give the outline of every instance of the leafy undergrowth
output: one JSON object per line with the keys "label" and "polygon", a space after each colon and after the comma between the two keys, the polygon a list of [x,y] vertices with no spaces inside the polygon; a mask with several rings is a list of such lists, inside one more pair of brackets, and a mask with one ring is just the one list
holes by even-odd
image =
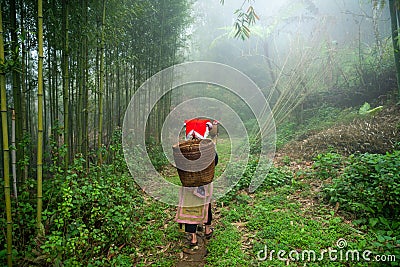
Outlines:
{"label": "leafy undergrowth", "polygon": [[[243,190],[238,191],[226,205],[219,205],[219,217],[216,223],[216,238],[211,241],[208,246],[210,256],[207,257],[208,266],[284,266],[291,265],[298,266],[306,264],[310,266],[340,266],[348,264],[356,266],[370,266],[371,262],[362,259],[358,261],[348,254],[348,261],[345,256],[347,251],[359,251],[360,259],[362,253],[367,250],[376,251],[372,244],[376,239],[373,233],[361,231],[349,221],[336,214],[333,207],[312,200],[316,196],[310,185],[310,181],[293,180],[289,183],[273,189],[269,186],[260,188],[256,194],[250,195]],[[274,170],[275,174],[282,170]],[[329,250],[333,251],[329,256]],[[283,168],[283,173],[287,172]]]}
{"label": "leafy undergrowth", "polygon": [[[48,172],[53,174],[43,180],[43,208],[42,219],[44,235],[37,236],[36,225],[36,183],[34,179],[29,179],[20,189],[18,206],[13,200],[12,214],[13,222],[13,261],[16,266],[174,266],[183,245],[183,236],[178,230],[177,224],[173,221],[176,209],[148,197],[136,184],[133,178],[128,172],[122,153],[121,146],[115,146],[113,165],[94,166],[90,166],[90,172],[86,167],[85,159],[78,156],[66,171],[54,164],[49,167]],[[4,266],[6,262],[6,248],[0,248],[0,259]],[[1,212],[0,221],[1,225],[6,225],[5,212]],[[5,233],[0,238],[0,243],[5,244]],[[61,159],[55,158],[54,163]]]}
{"label": "leafy undergrowth", "polygon": [[[384,264],[398,266],[400,242],[398,212],[399,176],[398,155],[396,151],[387,155],[364,154],[348,158],[335,153],[322,154],[315,158],[315,162],[297,162],[286,156],[281,161],[282,165],[272,166],[262,185],[252,194],[245,192],[257,164],[257,158],[252,156],[241,179],[236,187],[214,205],[214,236],[207,244],[206,266],[380,266]],[[44,185],[44,207],[43,218],[45,237],[35,237],[35,216],[34,181],[28,181],[18,207],[13,207],[14,228],[14,258],[18,266],[175,266],[182,258],[182,249],[187,241],[174,221],[175,207],[168,206],[146,196],[123,167],[115,169],[113,165],[93,168],[89,174],[83,167],[83,159],[78,158],[67,172],[58,171],[51,179],[46,179]],[[219,149],[222,159],[231,151]],[[376,256],[386,257],[386,262],[377,262]],[[4,214],[0,219],[5,225]],[[4,234],[0,240],[4,244]]]}
{"label": "leafy undergrowth", "polygon": [[262,186],[253,194],[248,194],[245,189],[252,174],[254,158],[250,163],[237,187],[217,204],[216,237],[207,245],[211,255],[207,257],[208,266],[378,266],[386,265],[391,266],[399,266],[400,252],[399,191],[400,181],[399,150],[392,153],[380,154],[361,154],[348,157],[335,153],[320,154],[312,161],[303,161],[297,162],[286,156],[278,160],[280,164],[271,168]]}
{"label": "leafy undergrowth", "polygon": [[32,195],[20,196],[20,205],[13,217],[17,219],[14,225],[15,237],[14,247],[17,266],[149,266],[154,264],[158,266],[172,266],[176,260],[176,252],[181,246],[182,236],[173,220],[175,209],[147,197],[137,186],[132,177],[124,173],[114,173],[111,169],[104,167],[87,176],[83,173],[69,171],[67,175],[61,175],[45,182],[45,196],[52,196],[45,199],[46,206],[43,212],[43,219],[45,231],[45,237],[35,237],[34,211],[35,201]]}
{"label": "leafy undergrowth", "polygon": [[[322,179],[326,183],[323,187],[323,196],[325,200],[337,206],[345,216],[350,216],[354,218],[353,223],[364,231],[371,231],[376,237],[373,244],[375,250],[387,255],[394,255],[399,261],[400,257],[400,160],[400,150],[396,150],[391,153],[381,154],[370,154],[368,153],[343,157],[335,153],[331,153],[319,155],[314,165],[316,176]],[[319,175],[321,172],[326,173],[327,171],[331,174],[331,178],[326,179]]]}

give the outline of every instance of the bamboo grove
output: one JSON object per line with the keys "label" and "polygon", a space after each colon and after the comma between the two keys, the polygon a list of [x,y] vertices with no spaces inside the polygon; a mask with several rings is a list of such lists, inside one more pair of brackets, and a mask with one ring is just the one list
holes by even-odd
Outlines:
{"label": "bamboo grove", "polygon": [[[113,133],[121,127],[125,109],[135,91],[147,79],[160,70],[177,63],[182,62],[188,34],[187,28],[191,22],[190,13],[190,0],[40,0],[36,1],[10,0],[1,2],[0,33],[0,61],[2,140],[1,171],[4,176],[7,218],[7,252],[9,266],[11,262],[11,202],[17,202],[20,188],[28,179],[37,179],[37,234],[44,234],[41,224],[42,195],[41,186],[42,179],[51,179],[49,164],[65,170],[77,155],[85,159],[85,168],[89,170],[89,164],[98,165],[113,160],[107,153]],[[167,95],[160,102],[156,117],[151,119],[149,128],[157,129],[169,110],[170,100]],[[9,144],[10,135],[13,142]],[[146,105],[145,98],[142,105]]]}

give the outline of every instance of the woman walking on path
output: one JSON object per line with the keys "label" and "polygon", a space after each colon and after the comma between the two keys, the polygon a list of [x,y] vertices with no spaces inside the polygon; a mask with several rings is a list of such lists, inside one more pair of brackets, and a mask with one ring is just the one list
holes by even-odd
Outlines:
{"label": "woman walking on path", "polygon": [[[211,227],[212,217],[211,201],[212,197],[212,189],[213,191],[212,183],[210,183],[205,185],[197,187],[182,187],[180,193],[180,198],[176,217],[176,221],[180,224],[180,227],[183,231],[183,224],[184,226],[184,231],[191,234],[190,249],[194,249],[198,248],[197,232],[198,226],[204,224],[204,235],[207,239],[211,238],[214,229]],[[185,121],[186,132],[185,136],[186,140],[197,139],[206,139],[213,126],[210,120],[204,119],[191,119]],[[217,165],[218,161],[218,157],[216,153],[214,164]]]}

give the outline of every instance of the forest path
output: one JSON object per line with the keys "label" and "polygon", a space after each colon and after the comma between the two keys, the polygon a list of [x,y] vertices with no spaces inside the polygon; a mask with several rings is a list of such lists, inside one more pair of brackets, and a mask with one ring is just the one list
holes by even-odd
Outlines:
{"label": "forest path", "polygon": [[[197,231],[198,248],[193,250],[186,248],[182,248],[182,251],[178,255],[179,260],[174,267],[203,267],[206,263],[206,259],[208,252],[207,248],[208,242],[211,242],[214,237],[211,237],[211,239],[207,240],[204,235],[204,224],[202,231]],[[212,226],[213,227],[218,225],[221,218],[220,212],[220,208],[214,203],[212,206],[212,213],[213,217]],[[186,240],[185,241],[188,246],[191,238],[189,234],[185,233]],[[213,231],[217,231],[214,228]]]}
{"label": "forest path", "polygon": [[205,266],[205,258],[207,254],[207,247],[206,249],[207,240],[204,238],[203,233],[198,233],[197,236],[198,241],[198,245],[197,249],[183,249],[183,251],[179,254],[180,259],[175,266],[178,267],[201,267]]}

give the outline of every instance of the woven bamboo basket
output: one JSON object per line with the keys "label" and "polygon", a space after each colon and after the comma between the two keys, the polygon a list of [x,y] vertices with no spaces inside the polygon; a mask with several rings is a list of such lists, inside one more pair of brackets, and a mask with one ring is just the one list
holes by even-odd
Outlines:
{"label": "woven bamboo basket", "polygon": [[[178,173],[183,186],[188,187],[196,187],[211,183],[214,177],[215,161],[215,146],[211,139],[204,139],[200,140],[190,140],[182,142],[173,146],[173,154]],[[196,162],[200,157],[201,155],[201,160]]]}

